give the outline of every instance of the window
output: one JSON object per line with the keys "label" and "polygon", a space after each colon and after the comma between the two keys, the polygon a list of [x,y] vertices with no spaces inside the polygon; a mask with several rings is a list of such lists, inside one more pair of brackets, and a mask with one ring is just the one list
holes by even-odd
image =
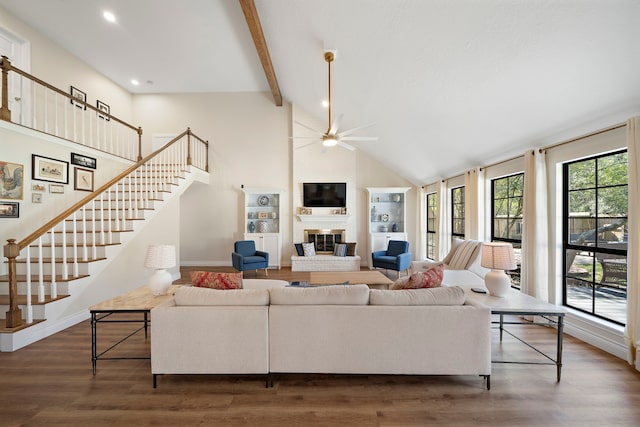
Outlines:
{"label": "window", "polygon": [[435,260],[436,258],[436,231],[437,209],[437,193],[431,193],[426,195],[427,214],[426,231],[427,253],[427,258]]}
{"label": "window", "polygon": [[564,260],[563,303],[567,306],[622,325],[626,323],[627,262],[628,210],[627,197],[627,152],[621,151],[563,164],[563,242]]}
{"label": "window", "polygon": [[465,237],[465,187],[458,187],[451,189],[451,197],[452,203],[451,207],[452,217],[452,236],[461,238]]}
{"label": "window", "polygon": [[492,188],[491,192],[492,208],[491,214],[492,218],[491,237],[491,241],[499,241],[511,243],[513,245],[517,263],[516,270],[506,272],[511,278],[513,288],[520,289],[520,269],[523,213],[523,199],[524,173],[517,174],[495,179],[492,180]]}

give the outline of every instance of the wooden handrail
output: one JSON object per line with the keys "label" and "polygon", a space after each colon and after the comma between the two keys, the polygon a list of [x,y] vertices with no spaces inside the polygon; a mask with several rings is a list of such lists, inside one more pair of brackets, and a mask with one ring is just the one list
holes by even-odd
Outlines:
{"label": "wooden handrail", "polygon": [[61,213],[19,242],[17,244],[20,251],[26,247],[42,235],[47,232],[64,219],[83,206],[88,203],[107,190],[116,183],[123,178],[151,159],[189,133],[189,129],[179,135],[159,149],[145,157],[113,178],[93,192]]}
{"label": "wooden handrail", "polygon": [[0,107],[0,119],[7,121],[11,121],[11,113],[8,106],[8,73],[12,68],[11,63],[7,57],[3,55],[0,59],[0,67],[2,71],[2,99]]}

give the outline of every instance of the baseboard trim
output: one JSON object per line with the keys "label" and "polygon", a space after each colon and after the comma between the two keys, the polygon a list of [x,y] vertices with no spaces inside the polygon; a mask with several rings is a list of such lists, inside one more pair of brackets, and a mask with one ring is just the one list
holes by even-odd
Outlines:
{"label": "baseboard trim", "polygon": [[10,334],[1,334],[0,341],[0,352],[13,352],[40,340],[66,329],[90,318],[89,310],[84,310],[80,312],[59,320],[54,323],[47,321],[29,327],[17,332]]}
{"label": "baseboard trim", "polygon": [[627,360],[627,349],[624,338],[624,332],[621,326],[613,325],[609,325],[586,318],[578,313],[569,312],[565,318],[564,332],[572,336],[624,360]]}

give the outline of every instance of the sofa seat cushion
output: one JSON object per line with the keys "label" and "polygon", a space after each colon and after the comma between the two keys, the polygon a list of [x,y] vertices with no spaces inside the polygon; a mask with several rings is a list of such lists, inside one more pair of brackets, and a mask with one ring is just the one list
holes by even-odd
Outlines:
{"label": "sofa seat cushion", "polygon": [[356,285],[318,286],[300,287],[275,288],[270,290],[270,299],[271,305],[367,305],[369,301],[369,287],[365,284],[358,284]]}
{"label": "sofa seat cushion", "polygon": [[423,306],[437,305],[442,306],[459,305],[463,305],[465,301],[465,292],[460,286],[452,286],[450,287],[395,290],[382,290],[372,289],[370,292],[370,305],[414,306]]}
{"label": "sofa seat cushion", "polygon": [[251,264],[263,263],[265,262],[265,258],[260,256],[254,256],[256,255],[252,256],[247,256],[243,257],[243,261],[244,265]]}
{"label": "sofa seat cushion", "polygon": [[266,289],[247,289],[221,290],[189,286],[182,286],[176,290],[174,300],[176,306],[264,306],[269,305],[269,291]]}

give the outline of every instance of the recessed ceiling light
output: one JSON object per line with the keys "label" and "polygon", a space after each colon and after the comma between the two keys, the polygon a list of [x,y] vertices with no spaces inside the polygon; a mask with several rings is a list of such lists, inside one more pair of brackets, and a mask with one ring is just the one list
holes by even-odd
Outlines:
{"label": "recessed ceiling light", "polygon": [[112,12],[108,11],[104,11],[103,14],[104,19],[108,21],[108,22],[112,22],[112,23],[116,21],[116,17],[115,16]]}
{"label": "recessed ceiling light", "polygon": [[322,102],[322,106],[325,108],[328,108],[329,104],[327,100],[323,100]]}
{"label": "recessed ceiling light", "polygon": [[137,86],[139,85],[139,81],[135,79],[132,79],[131,82],[132,85]]}

